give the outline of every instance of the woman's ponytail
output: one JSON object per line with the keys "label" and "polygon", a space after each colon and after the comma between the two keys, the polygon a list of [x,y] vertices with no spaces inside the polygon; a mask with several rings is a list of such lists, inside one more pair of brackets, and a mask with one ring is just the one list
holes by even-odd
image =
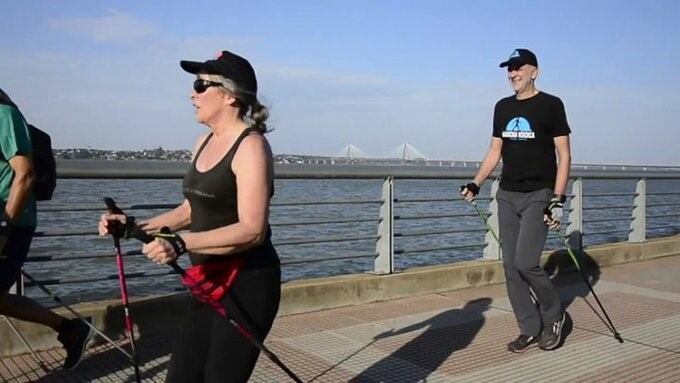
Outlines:
{"label": "woman's ponytail", "polygon": [[253,103],[250,107],[249,119],[251,120],[251,127],[256,129],[262,134],[268,133],[266,122],[269,116],[269,112],[267,108],[259,102],[256,98]]}

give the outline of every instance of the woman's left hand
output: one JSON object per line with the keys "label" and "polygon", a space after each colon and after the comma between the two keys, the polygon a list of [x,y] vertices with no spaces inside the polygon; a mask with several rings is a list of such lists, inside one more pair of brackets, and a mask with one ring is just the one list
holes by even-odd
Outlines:
{"label": "woman's left hand", "polygon": [[173,262],[177,259],[177,255],[172,245],[167,240],[160,238],[155,238],[155,240],[143,245],[142,251],[147,257],[149,259],[155,263],[160,264],[165,264]]}

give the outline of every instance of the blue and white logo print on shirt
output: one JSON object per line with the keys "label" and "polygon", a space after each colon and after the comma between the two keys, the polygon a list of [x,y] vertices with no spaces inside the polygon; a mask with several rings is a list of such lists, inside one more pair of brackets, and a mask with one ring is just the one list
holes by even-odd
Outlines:
{"label": "blue and white logo print on shirt", "polygon": [[502,133],[502,138],[507,138],[511,140],[523,140],[534,139],[535,135],[528,120],[522,117],[515,117],[508,122],[505,129]]}

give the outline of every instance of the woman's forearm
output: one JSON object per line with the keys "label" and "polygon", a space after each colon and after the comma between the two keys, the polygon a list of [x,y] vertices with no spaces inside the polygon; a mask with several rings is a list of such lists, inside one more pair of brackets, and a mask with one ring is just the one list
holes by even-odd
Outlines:
{"label": "woman's forearm", "polygon": [[188,251],[204,254],[227,255],[233,254],[261,244],[265,238],[267,229],[266,225],[255,225],[242,222],[238,222],[233,224],[211,230],[199,232],[183,233],[182,237],[185,242]]}

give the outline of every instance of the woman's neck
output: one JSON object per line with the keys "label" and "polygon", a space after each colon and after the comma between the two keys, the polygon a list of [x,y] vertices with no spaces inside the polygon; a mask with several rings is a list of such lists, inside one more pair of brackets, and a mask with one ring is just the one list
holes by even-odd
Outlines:
{"label": "woman's neck", "polygon": [[208,125],[211,130],[215,136],[219,137],[227,135],[227,136],[231,135],[236,132],[240,132],[246,128],[246,123],[235,114],[232,115],[224,115],[219,118],[213,123]]}

